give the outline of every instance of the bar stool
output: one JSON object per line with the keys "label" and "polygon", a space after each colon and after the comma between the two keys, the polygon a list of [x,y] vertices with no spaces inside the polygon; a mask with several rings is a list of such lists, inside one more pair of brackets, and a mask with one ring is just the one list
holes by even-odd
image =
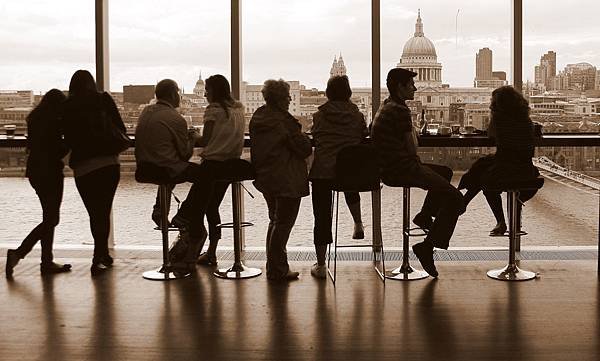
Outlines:
{"label": "bar stool", "polygon": [[213,273],[216,277],[228,279],[244,279],[258,276],[262,273],[261,269],[248,267],[243,264],[241,257],[242,240],[243,236],[242,232],[244,227],[252,226],[252,223],[242,221],[243,205],[242,181],[254,179],[254,169],[250,163],[241,159],[225,161],[225,172],[218,177],[218,182],[224,182],[231,183],[232,191],[233,222],[220,224],[218,227],[223,228],[232,228],[234,241],[234,264],[228,268],[219,269]]}
{"label": "bar stool", "polygon": [[173,182],[168,175],[166,169],[147,162],[139,162],[136,167],[135,178],[138,183],[151,183],[159,186],[159,204],[161,211],[160,227],[162,238],[162,243],[163,263],[161,267],[155,270],[147,271],[143,273],[143,278],[150,280],[165,281],[185,278],[192,275],[188,270],[175,267],[170,263],[168,255],[169,249],[169,231],[178,231],[178,228],[169,228],[168,211],[170,200],[171,187],[170,186]]}
{"label": "bar stool", "polygon": [[[333,273],[330,268],[332,244],[328,248],[328,273],[334,285],[336,281],[337,261],[337,248],[372,247],[374,268],[380,278],[384,282],[385,263],[384,251],[380,228],[381,196],[381,189],[378,169],[374,149],[371,145],[359,144],[346,147],[340,150],[336,158],[335,177],[332,183],[332,207],[335,200],[335,236],[333,246]],[[339,192],[371,192],[372,200],[373,239],[371,244],[338,245]],[[379,252],[382,265],[380,270],[377,266]]]}
{"label": "bar stool", "polygon": [[500,192],[507,192],[507,203],[509,223],[509,255],[508,265],[500,269],[487,271],[487,276],[494,279],[506,281],[524,281],[534,279],[537,273],[520,269],[517,265],[515,255],[518,241],[523,233],[520,228],[521,224],[520,219],[520,203],[519,196],[520,192],[528,190],[532,191],[542,188],[544,181],[544,177],[538,177],[531,180],[504,183],[485,188],[485,190]]}
{"label": "bar stool", "polygon": [[417,227],[410,228],[410,224],[411,220],[410,215],[410,188],[416,185],[406,181],[393,180],[382,178],[383,183],[390,187],[403,187],[403,211],[402,234],[403,239],[402,248],[402,262],[401,266],[390,271],[385,272],[385,277],[394,280],[407,281],[423,279],[428,277],[427,272],[412,267],[409,262],[409,241],[410,237],[415,237],[426,236],[427,233],[423,231],[417,232],[421,228]]}

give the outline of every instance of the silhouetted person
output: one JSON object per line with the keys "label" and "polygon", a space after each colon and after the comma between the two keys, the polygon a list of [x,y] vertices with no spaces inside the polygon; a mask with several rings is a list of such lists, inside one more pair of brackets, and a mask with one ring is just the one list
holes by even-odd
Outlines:
{"label": "silhouetted person", "polygon": [[186,267],[192,267],[207,235],[206,229],[204,225],[204,217],[214,190],[218,169],[213,162],[203,162],[199,164],[188,161],[192,155],[194,146],[199,137],[193,129],[188,129],[186,121],[176,110],[180,103],[179,89],[177,83],[170,79],[164,79],[157,84],[155,90],[157,102],[146,107],[140,115],[136,131],[136,143],[135,152],[138,171],[148,164],[164,171],[171,184],[191,182],[192,186],[188,195],[189,209],[186,213],[191,217],[186,228],[187,232],[182,233],[186,238],[186,246],[185,253],[182,258],[175,261]]}
{"label": "silhouetted person", "polygon": [[64,165],[62,159],[67,154],[68,150],[62,139],[60,131],[60,110],[66,97],[60,90],[52,89],[43,96],[40,102],[27,117],[27,149],[28,153],[26,174],[40,201],[42,208],[42,222],[31,231],[16,250],[9,249],[7,253],[6,270],[6,277],[12,277],[13,269],[32,249],[36,243],[40,240],[42,250],[40,270],[42,274],[68,272],[71,268],[71,264],[58,264],[53,261],[53,247],[54,231],[59,222],[59,215],[63,192],[64,177],[63,172]]}
{"label": "silhouetted person", "polygon": [[[495,139],[496,147],[496,153],[478,159],[471,168],[460,180],[459,189],[467,189],[465,196],[465,207],[486,185],[492,188],[496,184],[514,181],[531,179],[539,176],[539,172],[532,162],[534,154],[534,128],[529,116],[529,106],[527,100],[511,86],[504,86],[493,90],[490,108],[491,112],[490,123],[488,129],[488,136]],[[489,232],[491,236],[503,236],[507,229],[500,192],[484,191],[484,194],[497,223],[495,227]],[[538,190],[520,192],[519,199],[524,202],[532,198]]]}
{"label": "silhouetted person", "polygon": [[451,169],[445,166],[422,163],[417,153],[418,144],[416,131],[413,127],[410,110],[406,104],[406,100],[413,100],[416,89],[413,78],[418,74],[398,67],[389,71],[387,78],[387,85],[390,95],[376,115],[372,127],[372,139],[378,153],[379,163],[383,180],[387,183],[409,184],[423,189],[428,190],[422,209],[412,221],[428,233],[424,241],[413,245],[413,250],[425,270],[434,278],[438,275],[433,258],[433,247],[447,249],[459,215],[464,211],[463,196],[450,182],[453,173]]}
{"label": "silhouetted person", "polygon": [[91,269],[92,276],[103,273],[112,266],[113,260],[109,253],[108,246],[108,239],[110,232],[110,216],[114,197],[120,178],[120,169],[119,154],[98,135],[99,129],[103,129],[107,120],[124,133],[126,130],[115,103],[111,96],[106,92],[98,92],[94,79],[88,71],[78,70],[73,74],[69,87],[69,94],[64,106],[63,119],[63,129],[65,141],[71,151],[69,165],[73,170],[76,186],[90,218],[90,226],[92,235],[94,239],[94,251]]}
{"label": "silhouetted person", "polygon": [[[243,149],[245,120],[243,105],[232,98],[229,83],[224,76],[218,74],[207,78],[205,85],[205,95],[209,103],[204,114],[204,126],[202,135],[195,144],[204,148],[200,154],[202,161],[212,163],[213,167],[224,168],[221,162],[233,159],[239,159]],[[221,223],[219,208],[228,187],[227,183],[217,182],[214,186],[214,190],[207,207],[206,216],[209,227],[208,234],[210,242],[207,251],[198,258],[197,263],[204,265],[217,265],[216,249],[222,233],[220,227],[216,227]],[[190,221],[194,216],[192,202],[193,194],[189,193],[187,197],[174,217],[171,224],[177,227],[184,228],[188,226]],[[156,223],[160,224],[160,210],[157,198],[152,217]]]}
{"label": "silhouetted person", "polygon": [[[368,133],[366,122],[363,115],[355,104],[349,101],[352,93],[347,76],[336,76],[329,79],[326,90],[328,101],[319,107],[317,112],[313,116],[312,133],[315,147],[314,158],[309,175],[312,185],[312,199],[314,219],[314,241],[317,258],[317,263],[312,267],[311,274],[317,278],[326,278],[327,274],[325,260],[327,245],[332,243],[332,182],[335,176],[335,167],[337,154],[342,148],[361,143]],[[345,197],[351,213],[358,213],[359,222],[355,221],[354,238],[364,238],[364,233],[360,216],[360,198],[358,193],[346,193]]]}
{"label": "silhouetted person", "polygon": [[287,260],[286,245],[298,214],[301,198],[309,194],[306,159],[312,152],[310,141],[306,135],[301,132],[301,125],[288,111],[291,98],[289,92],[289,84],[281,80],[266,80],[262,92],[266,104],[255,110],[249,125],[251,144],[251,158],[256,171],[255,187],[262,193],[267,203],[270,221],[266,238],[267,262],[267,278],[273,280],[288,280],[297,278],[300,274],[290,270]]}

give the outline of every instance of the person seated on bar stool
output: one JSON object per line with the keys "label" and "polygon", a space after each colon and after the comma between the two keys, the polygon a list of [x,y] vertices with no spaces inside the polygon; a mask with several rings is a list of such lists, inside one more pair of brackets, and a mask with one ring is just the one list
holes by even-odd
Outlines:
{"label": "person seated on bar stool", "polygon": [[[533,164],[532,159],[534,155],[534,126],[529,116],[529,106],[527,100],[511,86],[504,86],[493,90],[490,107],[491,112],[488,136],[495,139],[496,147],[496,153],[478,159],[472,166],[469,171],[462,176],[458,189],[468,189],[464,196],[465,200],[465,208],[474,197],[484,188],[494,188],[495,184],[534,179],[539,176],[539,171]],[[487,190],[483,192],[496,220],[497,224],[490,232],[490,236],[503,236],[507,230],[500,192]],[[522,203],[532,198],[538,189],[532,189],[519,192],[519,210]]]}
{"label": "person seated on bar stool", "polygon": [[[223,76],[219,74],[206,78],[205,89],[205,95],[209,103],[204,115],[202,136],[196,141],[196,145],[204,147],[200,155],[203,164],[211,163],[216,169],[223,170],[225,164],[221,163],[227,160],[239,159],[243,151],[245,122],[243,105],[232,98],[229,81]],[[199,256],[197,262],[198,264],[212,266],[217,264],[216,249],[222,233],[218,226],[221,222],[219,211],[219,207],[224,197],[229,184],[224,182],[216,182],[206,210],[206,216],[209,227],[208,231],[209,245],[207,251]],[[187,198],[181,203],[181,207],[170,223],[177,228],[186,228],[193,217],[193,209],[191,200],[194,196],[189,193]],[[154,221],[156,212],[160,218],[160,208],[155,204],[152,217]]]}
{"label": "person seated on bar stool", "polygon": [[301,124],[288,111],[291,98],[289,93],[290,85],[281,79],[265,81],[262,93],[266,103],[255,111],[249,124],[251,147],[251,159],[256,171],[255,187],[262,193],[267,203],[270,220],[266,239],[267,261],[267,279],[272,280],[292,280],[298,278],[299,273],[290,270],[287,260],[286,245],[298,214],[301,198],[309,194],[306,159],[312,152],[310,140],[301,130]]}
{"label": "person seated on bar stool", "polygon": [[191,209],[190,213],[192,217],[186,231],[189,236],[188,247],[184,260],[177,260],[189,264],[194,263],[207,233],[204,224],[204,216],[214,190],[218,169],[213,162],[204,162],[200,165],[189,161],[199,137],[194,130],[188,130],[186,120],[174,109],[179,106],[180,102],[179,88],[176,82],[170,79],[163,79],[156,85],[155,92],[157,103],[147,106],[140,115],[136,131],[136,141],[135,154],[137,163],[148,163],[166,170],[172,184],[191,182],[192,186],[188,195]]}
{"label": "person seated on bar stool", "polygon": [[464,211],[463,196],[450,182],[453,173],[451,169],[445,166],[422,163],[417,153],[417,137],[412,123],[411,112],[406,104],[406,100],[413,100],[416,89],[413,78],[417,73],[401,68],[395,68],[389,71],[386,84],[391,96],[386,99],[374,118],[371,133],[372,140],[378,154],[378,158],[382,178],[385,183],[404,183],[424,189],[428,191],[421,210],[412,221],[428,233],[424,241],[413,245],[413,250],[426,272],[433,277],[438,276],[433,257],[433,247],[447,249],[459,216]]}
{"label": "person seated on bar stool", "polygon": [[[317,112],[313,116],[312,133],[315,147],[314,158],[309,175],[312,185],[312,193],[313,213],[315,221],[314,228],[314,240],[317,259],[311,270],[311,276],[323,279],[327,277],[326,258],[327,245],[332,243],[332,181],[335,175],[335,167],[337,154],[342,148],[352,145],[360,144],[367,135],[368,131],[364,117],[355,104],[350,101],[352,93],[347,76],[334,76],[328,80],[326,91],[328,101],[319,107]],[[357,193],[346,193],[345,196],[350,210],[358,213],[360,218],[360,198]],[[364,234],[362,223],[355,222],[354,238],[358,238],[357,231]]]}

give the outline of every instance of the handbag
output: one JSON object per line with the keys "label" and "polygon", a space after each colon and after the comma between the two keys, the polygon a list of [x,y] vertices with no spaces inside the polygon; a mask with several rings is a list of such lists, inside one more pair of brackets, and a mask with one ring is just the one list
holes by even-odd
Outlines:
{"label": "handbag", "polygon": [[96,129],[93,131],[94,141],[102,152],[102,153],[112,155],[121,153],[133,145],[132,144],[131,140],[124,130],[114,122],[110,114],[105,108],[99,111],[98,116],[94,124]]}

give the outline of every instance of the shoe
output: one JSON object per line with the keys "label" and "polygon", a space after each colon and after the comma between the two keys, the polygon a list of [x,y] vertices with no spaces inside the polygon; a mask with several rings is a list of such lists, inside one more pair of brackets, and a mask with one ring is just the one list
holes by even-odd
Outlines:
{"label": "shoe", "polygon": [[13,274],[13,270],[16,265],[17,265],[21,258],[17,255],[16,250],[9,249],[7,252],[6,261],[5,271],[6,275],[7,278],[11,278]]}
{"label": "shoe", "polygon": [[428,232],[432,227],[433,221],[432,217],[424,215],[423,213],[419,212],[413,219],[413,223],[423,230],[423,231]]}
{"label": "shoe", "polygon": [[152,221],[156,224],[157,227],[160,227],[161,221],[161,212],[159,208],[154,208],[151,217]]}
{"label": "shoe", "polygon": [[285,280],[295,280],[299,278],[299,272],[288,270],[287,274],[281,279]]}
{"label": "shoe", "polygon": [[59,273],[70,272],[72,267],[71,264],[59,264],[52,262],[50,263],[41,263],[40,266],[40,271],[42,275],[46,275]]}
{"label": "shoe", "polygon": [[489,236],[504,236],[507,230],[507,226],[506,223],[502,222],[500,223],[499,223],[490,231]]}
{"label": "shoe", "polygon": [[186,218],[185,218],[178,213],[172,218],[171,223],[171,227],[182,229],[187,229],[189,225],[190,221]]}
{"label": "shoe", "polygon": [[110,269],[110,266],[105,264],[101,262],[97,262],[99,263],[93,263],[90,269],[92,277],[98,276],[104,273]]}
{"label": "shoe", "polygon": [[359,222],[354,224],[354,229],[352,238],[355,239],[364,239],[364,231],[363,224]]}
{"label": "shoe", "polygon": [[114,261],[112,257],[110,255],[106,255],[106,256],[101,258],[101,262],[105,265],[109,266],[109,267],[113,265]]}
{"label": "shoe", "polygon": [[272,281],[288,281],[297,280],[299,277],[299,272],[288,270],[287,274],[279,278],[272,278],[268,277],[269,280]]}
{"label": "shoe", "polygon": [[311,268],[311,275],[316,278],[319,279],[326,279],[327,275],[327,269],[326,265],[320,265],[316,262]]}
{"label": "shoe", "polygon": [[424,269],[429,275],[433,277],[437,277],[438,273],[434,263],[433,254],[433,246],[428,242],[423,241],[412,246],[413,251]]}
{"label": "shoe", "polygon": [[216,255],[210,255],[206,252],[200,255],[197,259],[196,263],[200,265],[212,266],[216,266],[217,264],[217,260]]}

